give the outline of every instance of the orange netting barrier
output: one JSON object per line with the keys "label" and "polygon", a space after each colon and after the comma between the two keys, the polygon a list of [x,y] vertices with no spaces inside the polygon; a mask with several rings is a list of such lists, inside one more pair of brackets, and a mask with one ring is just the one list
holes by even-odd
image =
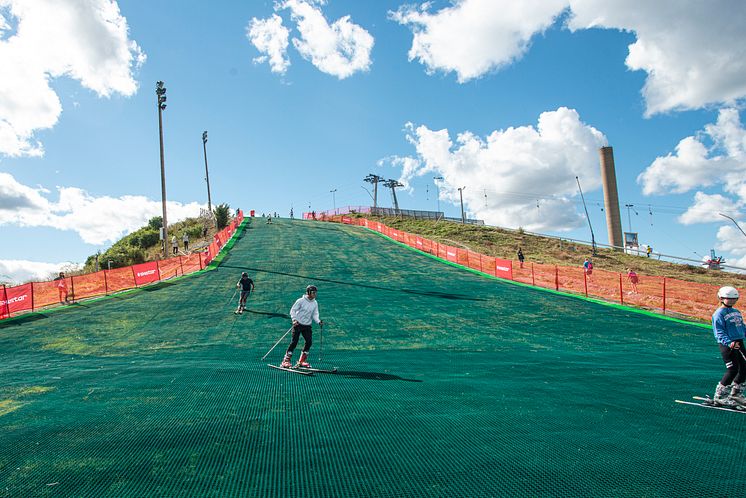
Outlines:
{"label": "orange netting barrier", "polygon": [[198,271],[204,268],[217,256],[221,249],[231,238],[243,220],[243,212],[239,210],[231,223],[215,235],[212,242],[204,251],[131,266],[66,277],[64,279],[29,283],[11,287],[2,286],[0,290],[0,321],[16,314],[69,303],[89,298],[112,294]]}
{"label": "orange netting barrier", "polygon": [[[596,298],[664,313],[671,313],[708,321],[718,303],[716,298],[718,286],[689,282],[667,277],[638,275],[634,284],[627,274],[596,269],[587,275],[581,266],[576,267],[531,263],[521,265],[518,261],[506,260],[443,244],[389,227],[382,223],[362,218],[321,213],[315,216],[315,220],[341,223],[362,226],[381,233],[394,240],[444,260],[494,276],[535,286]],[[313,219],[305,214],[304,219]]]}

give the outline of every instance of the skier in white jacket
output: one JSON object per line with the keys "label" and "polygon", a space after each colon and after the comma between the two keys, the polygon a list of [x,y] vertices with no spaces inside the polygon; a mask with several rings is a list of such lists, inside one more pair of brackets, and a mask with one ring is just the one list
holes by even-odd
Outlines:
{"label": "skier in white jacket", "polygon": [[292,364],[291,359],[294,351],[298,343],[300,335],[303,336],[305,343],[300,357],[294,367],[310,368],[311,366],[307,361],[308,353],[312,344],[312,322],[314,321],[323,327],[323,322],[319,317],[318,302],[316,301],[317,287],[313,285],[309,285],[306,289],[306,294],[296,300],[291,308],[290,313],[293,327],[292,338],[281,365],[284,368],[290,368]]}

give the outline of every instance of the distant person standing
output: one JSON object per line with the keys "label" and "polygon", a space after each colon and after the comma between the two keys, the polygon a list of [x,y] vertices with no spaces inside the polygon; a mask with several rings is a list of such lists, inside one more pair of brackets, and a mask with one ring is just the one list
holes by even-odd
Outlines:
{"label": "distant person standing", "polygon": [[301,354],[295,367],[310,368],[310,364],[306,361],[312,344],[312,322],[314,321],[323,327],[323,322],[319,317],[319,313],[318,302],[316,301],[317,291],[317,287],[313,285],[309,285],[306,289],[306,293],[301,297],[297,299],[291,308],[290,313],[292,321],[292,338],[280,367],[286,368],[290,368],[292,364],[291,361],[293,353],[298,343],[301,334],[304,339],[304,346]]}
{"label": "distant person standing", "polygon": [[592,261],[588,258],[586,258],[583,264],[584,272],[589,281],[590,279],[591,281],[591,277],[593,270],[593,265]]}
{"label": "distant person standing", "polygon": [[59,302],[62,304],[69,304],[68,297],[68,291],[67,287],[66,278],[64,272],[59,272],[59,275],[53,280],[57,282],[56,287],[57,285],[59,296]]}
{"label": "distant person standing", "polygon": [[652,252],[652,248],[649,244],[646,249],[646,256],[649,258]]}
{"label": "distant person standing", "polygon": [[175,235],[173,236],[172,237],[171,243],[172,245],[172,251],[173,255],[177,255],[178,253],[178,241]]}
{"label": "distant person standing", "polygon": [[635,271],[630,268],[628,270],[627,277],[632,287],[632,292],[636,293],[638,292],[637,287],[638,281],[639,283],[639,278]]}
{"label": "distant person standing", "polygon": [[726,367],[726,372],[716,387],[713,403],[717,405],[733,407],[737,405],[746,406],[746,399],[743,395],[743,384],[746,379],[746,358],[744,350],[744,339],[746,335],[746,330],[741,313],[733,307],[739,298],[739,293],[736,288],[729,286],[720,288],[717,295],[721,303],[712,316],[712,325],[714,334],[719,346],[722,357]]}
{"label": "distant person standing", "polygon": [[188,250],[189,240],[189,236],[187,232],[186,231],[183,235],[182,239],[184,247],[184,251],[187,252]]}
{"label": "distant person standing", "polygon": [[236,286],[240,291],[240,296],[238,309],[234,312],[237,314],[242,314],[245,309],[246,302],[251,292],[254,288],[254,284],[252,279],[250,279],[247,273],[243,271],[241,278],[238,282]]}
{"label": "distant person standing", "polygon": [[523,268],[524,266],[524,255],[521,248],[519,247],[517,254],[517,257],[519,261],[520,268]]}

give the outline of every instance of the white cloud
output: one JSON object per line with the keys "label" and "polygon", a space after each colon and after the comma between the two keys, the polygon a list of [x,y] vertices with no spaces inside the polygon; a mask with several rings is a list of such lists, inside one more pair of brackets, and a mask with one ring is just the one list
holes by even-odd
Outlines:
{"label": "white cloud", "polygon": [[460,202],[458,187],[467,186],[463,191],[464,203],[471,216],[483,219],[490,224],[516,228],[520,226],[529,230],[568,230],[580,225],[584,221],[576,209],[575,197],[577,193],[576,175],[580,177],[586,189],[591,190],[600,187],[598,149],[606,144],[606,139],[600,131],[583,123],[575,110],[562,107],[556,110],[541,113],[536,126],[524,126],[494,131],[483,139],[467,131],[457,135],[455,145],[451,140],[449,130],[432,131],[425,126],[407,125],[407,139],[416,149],[417,157],[399,157],[387,158],[390,163],[403,168],[400,181],[408,187],[413,178],[431,173],[444,178],[439,197],[457,206]]}
{"label": "white cloud", "polygon": [[61,271],[69,272],[79,269],[80,265],[70,262],[50,263],[21,260],[0,260],[0,283],[9,286],[19,285],[26,282],[33,281],[45,281],[53,279]]}
{"label": "white cloud", "polygon": [[473,0],[458,0],[450,7],[444,8],[434,13],[429,12],[430,3],[426,2],[419,7],[405,5],[395,12],[389,12],[390,18],[403,25],[410,26],[413,32],[413,40],[408,60],[417,60],[426,66],[428,72],[456,72],[459,82],[465,82],[520,59],[528,49],[531,39],[551,26],[567,4],[567,0],[527,0],[519,1]]}
{"label": "white cloud", "polygon": [[[6,12],[0,33],[0,154],[12,156],[43,156],[43,147],[33,136],[35,132],[53,127],[63,110],[59,98],[50,85],[50,80],[65,76],[74,79],[101,97],[110,97],[114,92],[128,97],[136,92],[137,84],[132,74],[144,61],[145,57],[137,43],[129,39],[127,20],[120,14],[117,3],[110,0],[36,0],[32,2],[20,0],[0,0],[0,9]],[[17,30],[10,34],[9,16],[17,21]]]}
{"label": "white cloud", "polygon": [[[729,254],[733,255],[726,260],[726,264],[742,268],[746,268],[746,236],[733,224],[721,226],[718,230],[717,235],[719,249]],[[742,228],[746,227],[746,223],[742,220],[737,222]]]}
{"label": "white cloud", "polygon": [[290,62],[287,56],[287,48],[289,44],[289,30],[283,26],[281,17],[273,13],[272,18],[261,20],[253,17],[247,28],[247,36],[250,41],[263,55],[254,59],[254,63],[259,63],[268,62],[272,72],[281,74],[285,73],[290,65]]}
{"label": "white cloud", "polygon": [[367,71],[371,64],[371,53],[374,43],[373,37],[363,28],[351,22],[350,16],[345,16],[329,24],[319,7],[325,3],[323,0],[310,1],[302,0],[287,0],[275,8],[291,10],[291,19],[296,23],[301,38],[292,38],[293,45],[304,58],[309,61],[322,72],[344,79],[360,71]]}
{"label": "white cloud", "polygon": [[718,176],[711,173],[719,170],[715,162],[722,162],[715,158],[708,158],[709,152],[706,146],[695,137],[691,136],[682,139],[676,147],[676,153],[656,158],[650,166],[638,176],[637,180],[643,187],[644,195],[658,194],[666,192],[679,193],[686,192],[696,187],[705,187],[713,185]]}
{"label": "white cloud", "polygon": [[715,0],[704,2],[697,0],[659,0],[652,2],[644,0],[570,0],[573,16],[568,24],[571,29],[584,29],[598,27],[634,32],[637,39],[630,47],[626,63],[631,70],[645,70],[648,75],[643,91],[647,106],[646,115],[675,110],[700,108],[708,104],[732,102],[746,95],[746,32],[742,29],[746,19],[746,4],[729,0]]}
{"label": "white cloud", "polygon": [[697,192],[694,199],[694,203],[684,214],[679,217],[679,222],[686,225],[699,223],[724,222],[725,219],[718,213],[722,213],[732,217],[738,217],[739,203],[730,198],[724,196],[720,194],[715,194],[709,195],[702,192]]}
{"label": "white cloud", "polygon": [[452,5],[433,12],[431,1],[417,6],[406,5],[389,14],[390,18],[412,30],[413,38],[408,58],[424,64],[428,72],[455,72],[459,82],[465,82],[501,68],[522,58],[530,46],[532,39],[549,28],[569,8],[570,16],[566,26],[572,30],[603,28],[635,33],[637,39],[630,47],[626,63],[630,69],[646,71],[647,79],[642,92],[645,99],[647,115],[723,103],[730,104],[746,95],[746,32],[742,28],[746,21],[746,4],[729,0],[661,0],[652,2],[645,0],[534,0],[517,2],[505,0],[453,0]]}
{"label": "white cloud", "polygon": [[644,194],[683,193],[696,188],[720,185],[725,191],[739,196],[741,201],[746,201],[746,135],[746,131],[741,124],[737,110],[730,108],[720,110],[716,124],[708,124],[703,131],[696,136],[690,136],[680,140],[675,153],[656,158],[650,166],[638,176],[638,183],[642,184]]}
{"label": "white cloud", "polygon": [[[150,218],[163,214],[161,202],[141,196],[124,196],[117,198],[107,196],[95,197],[81,189],[73,187],[56,187],[59,198],[57,202],[48,199],[49,190],[29,187],[17,182],[10,174],[0,172],[0,225],[13,225],[21,227],[48,227],[76,232],[84,242],[95,245],[101,245],[108,242],[114,242],[123,236],[144,226]],[[198,217],[200,208],[205,206],[195,202],[187,204],[169,201],[167,205],[169,224],[190,217]]]}
{"label": "white cloud", "polygon": [[[746,130],[741,123],[738,111],[732,108],[720,110],[716,123],[706,125],[698,134],[682,139],[677,146],[675,153],[656,158],[650,166],[638,176],[638,183],[642,184],[644,194],[684,193],[697,189],[693,205],[678,219],[682,224],[705,223],[723,223],[718,232],[719,249],[730,252],[729,264],[746,267],[746,237],[718,212],[737,219],[741,216],[741,211],[746,204]],[[703,186],[722,192],[708,193],[700,191]]]}

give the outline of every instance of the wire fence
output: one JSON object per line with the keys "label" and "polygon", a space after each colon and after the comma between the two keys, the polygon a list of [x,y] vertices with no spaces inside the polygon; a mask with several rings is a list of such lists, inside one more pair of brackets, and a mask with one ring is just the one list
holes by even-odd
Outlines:
{"label": "wire fence", "polygon": [[598,269],[587,271],[582,267],[529,263],[523,264],[519,261],[503,259],[440,243],[387,226],[379,222],[342,215],[318,217],[319,220],[362,226],[380,233],[398,242],[453,263],[493,276],[526,284],[613,302],[645,309],[661,313],[708,321],[717,302],[717,286],[690,282],[668,277],[639,274],[632,275]]}
{"label": "wire fence", "polygon": [[244,218],[240,210],[233,221],[214,236],[212,241],[203,252],[197,252],[184,256],[179,255],[174,257],[130,266],[71,276],[48,281],[31,282],[16,286],[6,287],[4,284],[0,290],[0,321],[19,314],[50,307],[71,304],[84,299],[107,295],[151,284],[201,270],[211,263],[234,234]]}

